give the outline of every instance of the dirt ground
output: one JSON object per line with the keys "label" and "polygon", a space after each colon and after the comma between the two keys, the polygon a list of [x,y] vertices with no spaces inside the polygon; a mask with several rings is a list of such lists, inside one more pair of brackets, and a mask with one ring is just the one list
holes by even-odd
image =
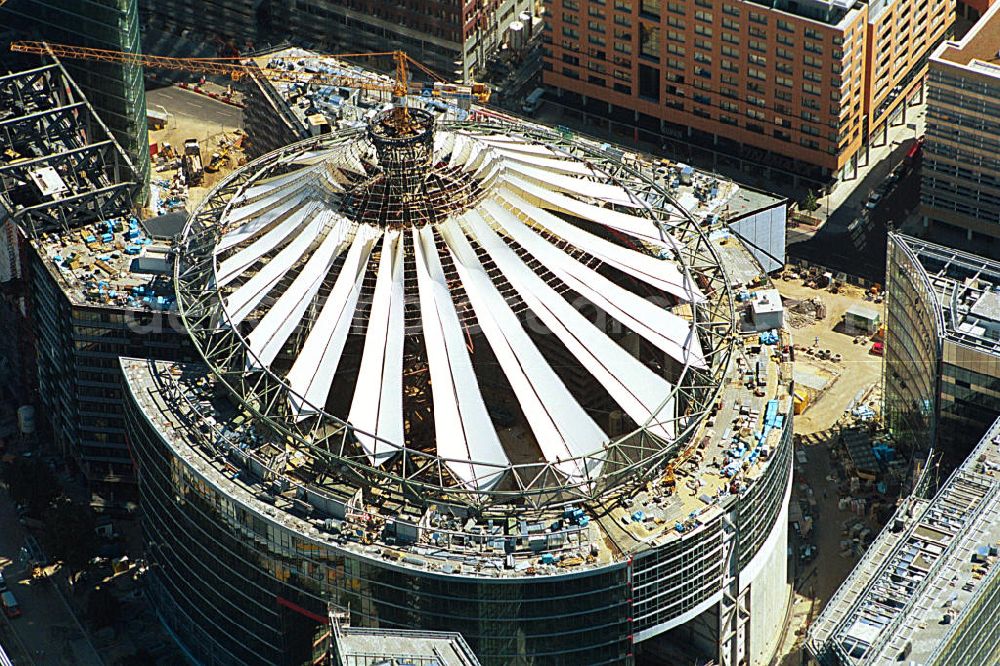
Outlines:
{"label": "dirt ground", "polygon": [[796,365],[839,374],[803,414],[795,417],[795,432],[802,434],[818,433],[828,430],[841,418],[853,399],[863,390],[873,386],[880,380],[882,359],[869,353],[870,344],[855,344],[854,335],[843,332],[842,319],[844,312],[853,305],[862,304],[871,308],[881,309],[881,305],[864,301],[862,290],[852,287],[842,288],[838,294],[803,286],[800,280],[779,280],[775,284],[784,299],[801,300],[816,297],[821,298],[828,308],[825,319],[803,328],[790,328],[793,343],[804,346],[813,346],[818,336],[820,349],[827,349],[843,358],[839,363],[820,362],[804,354],[796,354]]}
{"label": "dirt ground", "polygon": [[[178,106],[172,107],[167,100],[160,106],[170,113],[169,119],[165,128],[148,132],[150,145],[156,144],[161,151],[165,143],[171,145],[175,151],[183,151],[184,141],[193,138],[198,138],[204,164],[209,164],[213,152],[219,152],[219,142],[224,138],[232,140],[241,128],[242,122],[219,123],[218,119],[208,119],[212,108],[223,104],[212,99],[184,91],[184,95],[190,99],[184,107]],[[224,166],[214,173],[205,172],[203,180],[199,186],[189,187],[186,209],[191,212],[195,207],[219,181],[235,169],[243,154],[230,150],[231,159],[228,167]],[[153,180],[171,180],[177,169],[157,170],[160,163],[157,156],[153,156]],[[199,107],[204,107],[206,118],[197,117]]]}
{"label": "dirt ground", "polygon": [[[820,348],[842,356],[839,362],[822,361],[803,353],[796,354],[796,367],[818,376],[833,377],[802,416],[795,416],[796,450],[805,455],[806,462],[795,462],[793,502],[804,496],[802,484],[808,484],[816,500],[814,532],[805,539],[799,538],[790,530],[789,541],[793,556],[790,566],[794,572],[795,592],[785,637],[775,662],[784,666],[797,666],[802,663],[802,644],[807,626],[815,619],[857,562],[857,557],[842,554],[840,548],[843,524],[858,518],[848,510],[840,510],[837,501],[840,493],[835,465],[830,456],[830,447],[838,435],[838,422],[844,418],[846,409],[859,393],[875,387],[880,382],[882,358],[869,354],[870,344],[855,344],[854,335],[843,332],[842,319],[844,312],[854,303],[877,309],[882,307],[865,299],[861,289],[849,287],[837,294],[804,286],[801,280],[778,280],[776,284],[784,299],[821,298],[828,308],[825,319],[801,328],[790,328],[795,345],[812,347],[818,336]],[[817,546],[818,555],[812,562],[804,563],[798,557],[799,545],[807,542]]]}

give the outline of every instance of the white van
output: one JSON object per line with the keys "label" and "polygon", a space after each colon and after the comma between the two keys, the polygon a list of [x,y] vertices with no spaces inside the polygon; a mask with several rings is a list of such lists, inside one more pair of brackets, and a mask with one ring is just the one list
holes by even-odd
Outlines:
{"label": "white van", "polygon": [[545,90],[542,88],[536,88],[525,98],[521,108],[523,113],[530,115],[534,114],[544,102],[543,97]]}

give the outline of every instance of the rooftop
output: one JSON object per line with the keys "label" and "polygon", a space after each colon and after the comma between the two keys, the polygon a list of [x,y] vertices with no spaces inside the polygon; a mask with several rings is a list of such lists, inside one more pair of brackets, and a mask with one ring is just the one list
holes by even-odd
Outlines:
{"label": "rooftop", "polygon": [[822,663],[849,666],[888,666],[895,663],[928,664],[960,623],[964,610],[973,608],[1000,567],[995,566],[1000,545],[1000,420],[996,421],[965,462],[950,477],[930,502],[910,498],[899,510],[810,629],[808,646]]}
{"label": "rooftop", "polygon": [[[263,71],[263,76],[286,106],[279,110],[302,131],[315,135],[328,130],[362,126],[379,110],[392,101],[392,95],[384,88],[390,88],[394,80],[390,76],[365,68],[360,64],[323,56],[313,51],[292,47],[258,56],[252,60]],[[412,108],[426,108],[451,119],[464,120],[468,115],[467,110],[431,94],[424,95],[414,94],[409,96],[408,103]],[[316,73],[334,83],[342,79],[345,85],[323,85],[289,82],[267,78],[270,72]],[[353,80],[371,87],[366,89],[364,85],[350,85]]]}
{"label": "rooftop", "polygon": [[915,258],[924,269],[929,288],[933,290],[939,310],[939,323],[945,336],[961,344],[994,354],[1000,353],[1000,272],[1000,262],[995,261],[901,234],[893,234],[894,242]]}
{"label": "rooftop", "polygon": [[405,666],[479,666],[479,661],[461,635],[457,633],[386,629],[372,629],[341,626],[334,618],[332,636],[336,666]]}
{"label": "rooftop", "polygon": [[55,277],[69,300],[75,305],[111,306],[127,310],[145,310],[164,311],[173,309],[175,300],[171,274],[172,258],[168,239],[154,239],[147,234],[145,226],[134,217],[120,217],[90,224],[68,231],[55,231],[43,234],[31,241],[51,274]]}
{"label": "rooftop", "polygon": [[987,75],[1000,79],[1000,4],[995,4],[982,16],[962,39],[957,41],[947,41],[940,45],[932,55],[931,60],[947,62],[969,67]]}
{"label": "rooftop", "polygon": [[[553,575],[610,563],[624,553],[650,548],[699,530],[764,474],[790,408],[786,387],[779,383],[779,367],[765,353],[741,356],[737,365],[745,372],[759,359],[764,363],[767,387],[759,397],[742,385],[727,386],[719,412],[695,438],[706,446],[677,469],[677,491],[671,491],[661,478],[654,478],[639,492],[623,492],[592,505],[570,503],[545,510],[513,509],[486,511],[480,520],[468,518],[461,510],[444,506],[424,510],[407,504],[388,489],[369,488],[362,492],[356,484],[341,476],[317,476],[305,452],[290,453],[268,441],[253,425],[249,415],[234,407],[199,366],[123,359],[125,377],[146,415],[176,451],[213,485],[272,519],[330,545],[406,566],[459,575],[488,576]],[[279,481],[264,483],[261,471],[279,465],[284,470]]]}

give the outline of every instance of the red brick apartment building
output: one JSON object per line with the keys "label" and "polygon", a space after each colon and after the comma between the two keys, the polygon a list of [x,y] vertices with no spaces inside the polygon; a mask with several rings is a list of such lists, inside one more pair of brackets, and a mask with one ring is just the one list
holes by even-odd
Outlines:
{"label": "red brick apartment building", "polygon": [[775,0],[766,3],[736,0],[546,0],[546,45],[544,82],[555,89],[556,101],[589,124],[619,137],[665,143],[669,151],[703,157],[758,173],[762,165],[778,175],[820,183],[851,177],[867,158],[867,148],[885,141],[889,124],[906,123],[905,100],[922,99],[928,54],[951,32],[956,0]]}

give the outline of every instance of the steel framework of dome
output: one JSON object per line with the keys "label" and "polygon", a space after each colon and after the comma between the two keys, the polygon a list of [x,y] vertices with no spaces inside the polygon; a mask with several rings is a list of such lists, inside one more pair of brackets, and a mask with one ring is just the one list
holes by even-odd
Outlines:
{"label": "steel framework of dome", "polygon": [[409,126],[399,130],[384,112],[368,125],[293,144],[258,159],[219,183],[192,216],[178,244],[175,278],[181,316],[203,358],[241,404],[286,442],[286,452],[266,462],[276,471],[291,463],[320,475],[340,475],[414,497],[480,506],[502,502],[544,503],[599,495],[630,480],[644,480],[687,445],[719,394],[737,340],[734,304],[715,250],[694,219],[651,179],[611,152],[532,125],[466,122],[438,123],[427,113],[409,110]]}

